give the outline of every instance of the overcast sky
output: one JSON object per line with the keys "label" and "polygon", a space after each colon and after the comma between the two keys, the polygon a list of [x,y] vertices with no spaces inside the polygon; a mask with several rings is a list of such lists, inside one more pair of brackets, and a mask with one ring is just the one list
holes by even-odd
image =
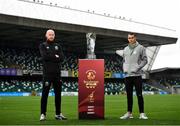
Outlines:
{"label": "overcast sky", "polygon": [[[165,27],[176,30],[178,38],[180,37],[180,18],[179,14],[180,10],[180,0],[43,0],[46,1],[50,1],[54,3],[55,1],[58,5],[63,6],[69,6],[72,8],[74,8],[82,10],[93,10],[98,13],[108,13],[112,15],[123,16],[128,18],[132,18],[132,20],[156,25]],[[162,46],[157,57],[153,66],[153,69],[161,68],[166,67],[180,67],[180,40],[175,44]]]}

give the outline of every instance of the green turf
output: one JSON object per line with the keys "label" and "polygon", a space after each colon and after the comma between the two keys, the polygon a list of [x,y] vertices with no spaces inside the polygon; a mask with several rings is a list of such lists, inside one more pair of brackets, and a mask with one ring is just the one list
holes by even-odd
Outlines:
{"label": "green turf", "polygon": [[118,117],[126,112],[126,96],[118,95],[120,96],[105,96],[105,120],[78,120],[77,97],[73,96],[66,96],[62,97],[62,110],[64,114],[69,118],[65,121],[59,121],[54,119],[54,97],[49,97],[48,103],[47,120],[43,122],[39,122],[40,110],[40,97],[0,97],[0,124],[3,125],[41,125],[57,125],[55,124],[62,125],[91,125],[89,124],[98,125],[154,125],[171,125],[173,124],[180,125],[180,95],[154,95],[144,96],[145,106],[145,111],[150,119],[146,120],[139,120],[138,117],[139,116],[136,97],[134,97],[134,105],[133,109],[134,119],[124,120],[120,120]]}

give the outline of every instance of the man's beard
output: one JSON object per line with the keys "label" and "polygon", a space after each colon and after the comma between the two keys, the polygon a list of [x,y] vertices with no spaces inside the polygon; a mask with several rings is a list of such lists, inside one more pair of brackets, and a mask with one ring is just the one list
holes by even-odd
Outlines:
{"label": "man's beard", "polygon": [[54,42],[54,38],[53,40],[47,39],[46,41],[47,43],[51,43]]}

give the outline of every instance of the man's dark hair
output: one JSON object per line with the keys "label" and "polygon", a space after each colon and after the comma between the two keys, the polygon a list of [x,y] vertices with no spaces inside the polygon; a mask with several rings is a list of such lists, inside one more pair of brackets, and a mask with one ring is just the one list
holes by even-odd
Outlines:
{"label": "man's dark hair", "polygon": [[136,33],[131,32],[129,33],[127,34],[129,35],[134,35],[136,38]]}

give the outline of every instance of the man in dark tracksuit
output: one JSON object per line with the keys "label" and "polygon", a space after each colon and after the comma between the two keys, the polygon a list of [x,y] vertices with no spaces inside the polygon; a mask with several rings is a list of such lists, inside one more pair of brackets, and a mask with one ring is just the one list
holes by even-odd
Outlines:
{"label": "man in dark tracksuit", "polygon": [[126,75],[125,80],[125,84],[127,96],[127,113],[123,115],[120,119],[124,119],[133,118],[132,114],[133,98],[133,86],[135,86],[136,93],[138,100],[138,102],[140,117],[138,118],[143,119],[148,119],[144,112],[144,102],[142,94],[142,76],[141,78],[142,73],[142,69],[147,63],[147,58],[145,48],[136,41],[136,34],[134,33],[129,33],[128,35],[128,39],[129,43],[127,47],[123,50],[123,70]]}
{"label": "man in dark tracksuit", "polygon": [[62,62],[64,57],[61,46],[57,43],[54,42],[55,35],[54,31],[50,29],[51,30],[47,30],[46,35],[46,42],[40,44],[39,48],[42,59],[43,65],[43,87],[41,101],[41,112],[40,121],[46,120],[46,116],[47,102],[49,92],[51,85],[53,86],[55,95],[55,104],[56,112],[55,119],[60,120],[66,119],[67,118],[63,116],[61,112],[61,84],[60,79],[61,79],[60,75],[61,69],[61,62]]}

